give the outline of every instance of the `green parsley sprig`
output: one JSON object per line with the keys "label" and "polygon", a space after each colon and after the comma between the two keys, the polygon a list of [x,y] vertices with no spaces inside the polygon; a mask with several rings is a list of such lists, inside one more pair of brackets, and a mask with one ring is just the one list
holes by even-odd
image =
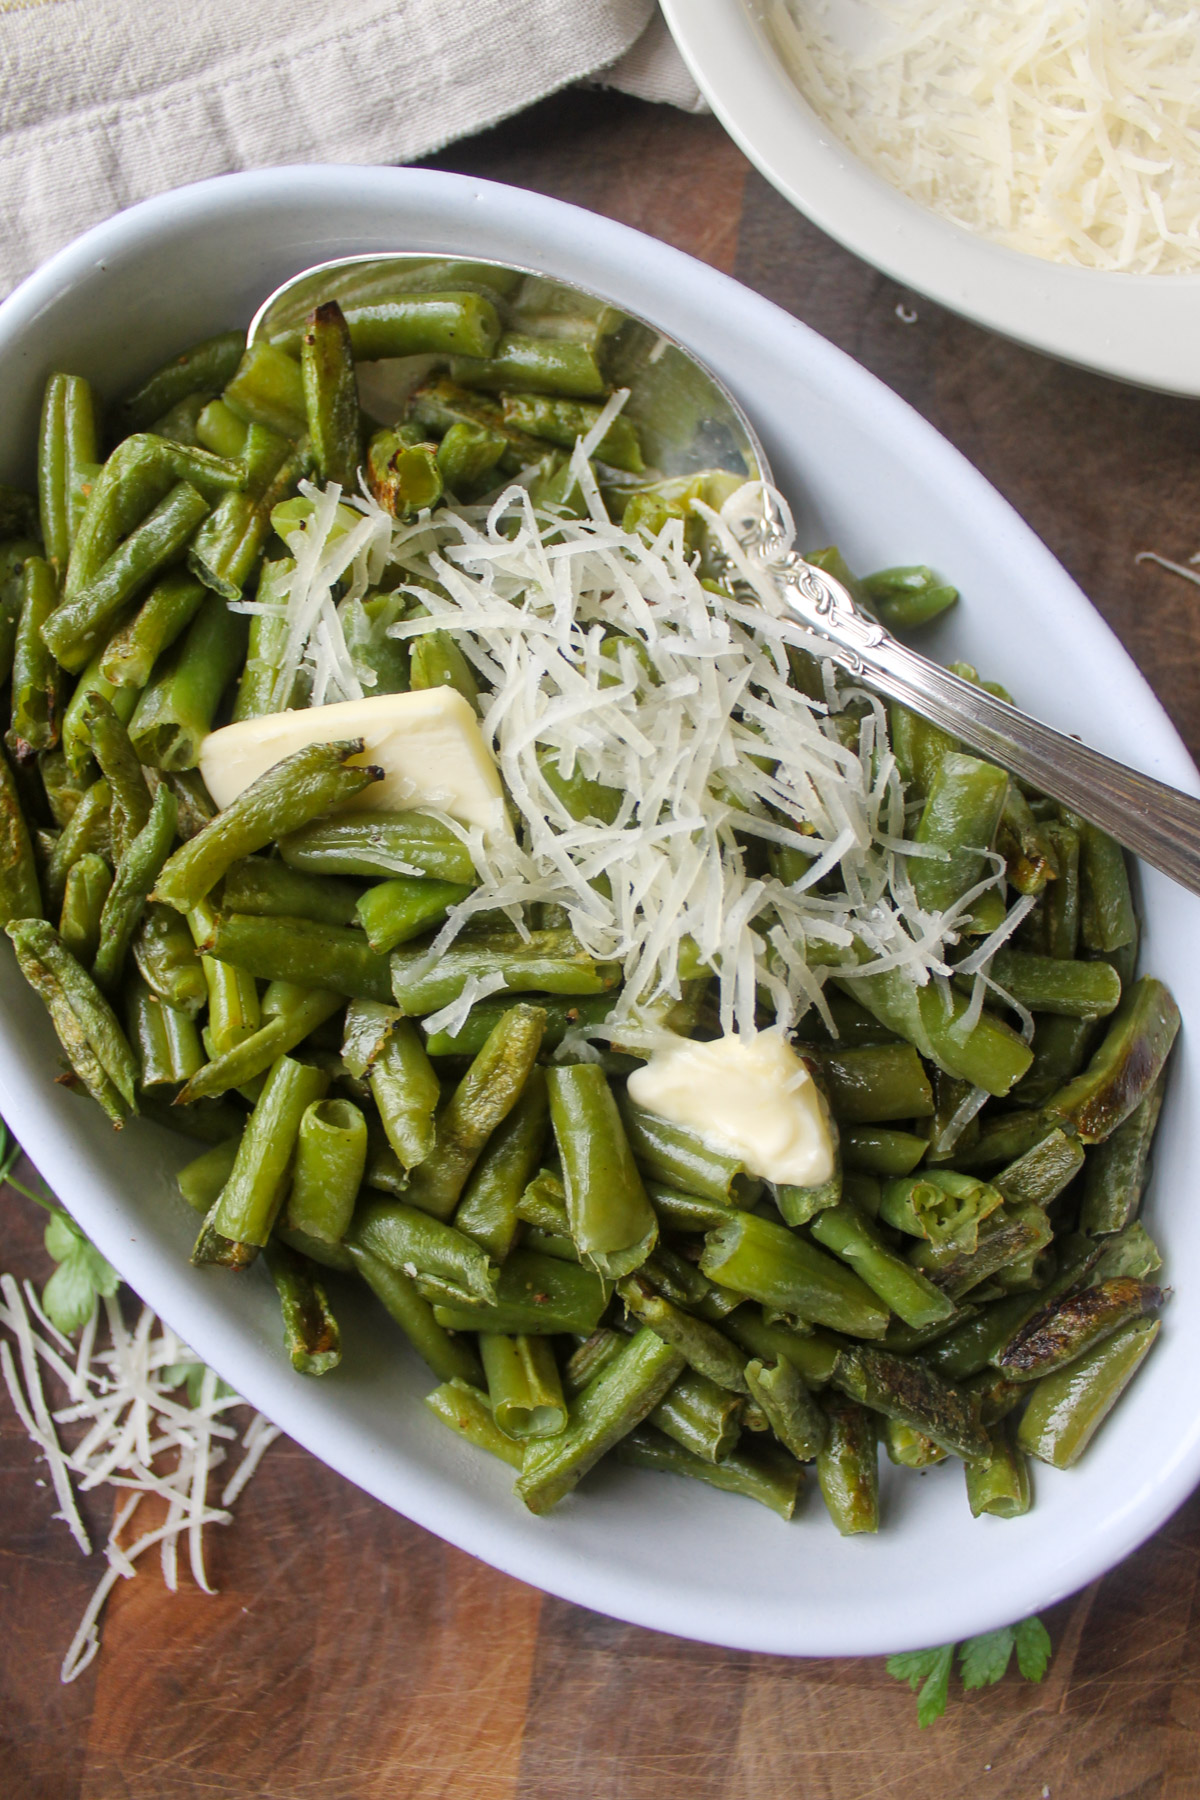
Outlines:
{"label": "green parsley sprig", "polygon": [[948,1700],[950,1679],[956,1649],[962,1685],[969,1691],[999,1682],[1007,1671],[1015,1650],[1018,1668],[1024,1679],[1041,1682],[1051,1657],[1051,1639],[1040,1619],[1035,1616],[969,1639],[960,1644],[895,1654],[886,1659],[888,1672],[897,1679],[906,1681],[917,1695],[917,1722],[923,1729],[944,1714]]}
{"label": "green parsley sprig", "polygon": [[43,1288],[42,1305],[49,1320],[65,1335],[70,1335],[87,1323],[98,1296],[110,1297],[116,1294],[121,1278],[68,1215],[48,1194],[38,1193],[15,1178],[12,1172],[23,1150],[5,1123],[0,1119],[0,1184],[5,1183],[50,1213],[43,1238],[47,1252],[58,1266]]}

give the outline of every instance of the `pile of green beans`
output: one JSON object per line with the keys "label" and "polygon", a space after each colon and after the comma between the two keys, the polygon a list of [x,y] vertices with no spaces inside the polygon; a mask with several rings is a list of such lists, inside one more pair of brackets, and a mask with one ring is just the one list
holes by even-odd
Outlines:
{"label": "pile of green beans", "polygon": [[[118,1126],[140,1111],[205,1143],[178,1183],[200,1220],[193,1261],[244,1270],[262,1256],[279,1293],[285,1344],[298,1371],[321,1376],[339,1364],[338,1305],[364,1280],[439,1381],[427,1404],[451,1430],[515,1468],[517,1494],[536,1513],[557,1504],[604,1454],[747,1496],[790,1518],[809,1464],[839,1532],[879,1528],[879,1445],[902,1468],[960,1459],[971,1512],[1013,1518],[1031,1505],[1030,1456],[1062,1469],[1077,1460],[1158,1334],[1160,1254],[1138,1218],[1178,1013],[1162,983],[1137,973],[1138,923],[1123,853],[1097,829],[895,706],[890,741],[907,790],[916,903],[943,911],[1004,864],[959,937],[961,960],[1026,896],[1026,917],[993,959],[982,1013],[968,972],[918,989],[906,974],[839,967],[826,1020],[810,1011],[796,1037],[837,1124],[836,1173],[818,1188],[772,1187],[704,1138],[634,1106],[624,1090],[630,1055],[558,1061],[568,1029],[605,1020],[620,980],[553,917],[485,916],[430,968],[430,936],[478,880],[462,842],[432,815],[354,810],[380,773],[354,764],[359,740],[313,745],[284,759],[218,813],[196,772],[200,746],[215,725],[306,704],[302,679],[283,690],[279,619],[230,606],[278,590],[303,478],[369,488],[396,516],[483,497],[519,471],[539,503],[569,515],[583,506],[568,459],[606,401],[610,310],[530,333],[519,290],[477,289],[318,305],[301,332],[249,346],[233,331],[184,351],[104,418],[86,379],[54,372],[46,384],[35,495],[0,487],[0,667],[11,715],[0,765],[0,913],[22,972],[49,1009],[70,1073]],[[385,587],[363,599],[347,631],[379,694],[444,683],[478,699],[463,653],[445,633],[390,637],[415,604]],[[614,418],[593,463],[604,501],[631,531],[678,517],[693,542],[700,484],[656,481],[632,423]],[[928,568],[890,568],[857,582],[834,548],[812,552],[892,628],[920,626],[957,598]],[[417,354],[436,361],[397,419],[369,424],[359,408],[356,361]],[[548,777],[568,813],[612,817],[619,795],[555,770]],[[506,991],[476,1002],[454,1033],[421,1025],[483,976]],[[688,977],[685,1010],[703,1035],[707,973]],[[772,873],[792,881],[804,864],[772,850]]]}

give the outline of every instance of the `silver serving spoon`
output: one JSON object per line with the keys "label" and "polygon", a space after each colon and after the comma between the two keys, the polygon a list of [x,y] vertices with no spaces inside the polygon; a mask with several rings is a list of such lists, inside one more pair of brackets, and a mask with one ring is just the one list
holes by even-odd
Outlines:
{"label": "silver serving spoon", "polygon": [[[568,282],[509,264],[417,252],[345,258],[312,267],[277,288],[254,316],[248,339],[294,337],[317,302],[335,298],[348,307],[403,292],[481,289],[501,297],[515,328],[541,335],[569,334],[572,320],[594,318],[605,333],[607,370],[614,384],[631,389],[625,411],[637,425],[647,460],[663,476],[683,476],[717,468],[772,484],[769,462],[748,417],[720,380],[683,345],[627,310]],[[786,604],[799,624],[825,639],[831,659],[1109,832],[1119,842],[1192,891],[1200,894],[1200,801],[1082,745],[913,651],[857,606],[845,586],[792,551],[772,559]],[[769,545],[777,535],[777,523],[765,507],[759,543]],[[414,377],[430,365],[424,358]]]}

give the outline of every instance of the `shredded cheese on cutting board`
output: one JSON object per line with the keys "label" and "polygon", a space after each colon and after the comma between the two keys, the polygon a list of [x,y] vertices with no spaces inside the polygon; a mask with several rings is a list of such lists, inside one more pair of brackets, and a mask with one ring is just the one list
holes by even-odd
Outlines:
{"label": "shredded cheese on cutting board", "polygon": [[1137,273],[1178,273],[1200,269],[1200,8],[1148,0],[886,0],[831,9],[815,0],[765,0],[761,7],[768,31],[805,99],[850,150],[904,193],[964,227],[1032,255],[1091,269]]}
{"label": "shredded cheese on cutting board", "polygon": [[[241,1457],[216,1506],[208,1501],[209,1476],[225,1462],[240,1434],[223,1415],[245,1403],[219,1382],[213,1370],[203,1369],[195,1406],[178,1389],[188,1374],[203,1368],[191,1352],[145,1305],[131,1330],[116,1298],[103,1301],[106,1342],[100,1341],[100,1309],[96,1309],[74,1345],[48,1319],[31,1284],[0,1275],[0,1324],[12,1334],[17,1353],[0,1337],[0,1371],[16,1413],[47,1466],[61,1519],[86,1557],[93,1549],[76,1496],[101,1487],[123,1494],[103,1549],[106,1565],[62,1662],[61,1681],[71,1683],[91,1662],[100,1648],[99,1620],[109,1593],[119,1579],[135,1576],[137,1560],[150,1548],[159,1548],[164,1582],[176,1590],[179,1543],[185,1544],[193,1579],[204,1592],[213,1592],[205,1570],[203,1535],[206,1526],[231,1521],[230,1509],[279,1431],[257,1412],[240,1438]],[[163,1521],[128,1541],[128,1528],[145,1497],[155,1496],[167,1507]],[[49,1374],[62,1402],[51,1409],[43,1374]],[[65,1425],[78,1439],[71,1448],[64,1447],[61,1430]]]}

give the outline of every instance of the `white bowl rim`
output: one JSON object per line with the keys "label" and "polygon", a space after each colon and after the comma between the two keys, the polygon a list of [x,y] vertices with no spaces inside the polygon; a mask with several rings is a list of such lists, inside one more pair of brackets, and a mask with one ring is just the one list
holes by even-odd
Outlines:
{"label": "white bowl rim", "polygon": [[[31,1154],[54,1189],[69,1195],[79,1221],[139,1294],[253,1403],[312,1453],[410,1519],[520,1580],[618,1619],[731,1648],[801,1655],[871,1654],[965,1637],[1053,1603],[1109,1569],[1162,1525],[1200,1481],[1200,1412],[1146,1482],[1124,1500],[1089,1544],[1073,1545],[1051,1578],[1044,1568],[1034,1581],[1016,1579],[987,1597],[949,1592],[922,1618],[800,1617],[684,1591],[618,1570],[596,1571],[555,1517],[541,1523],[536,1556],[531,1556],[507,1516],[480,1509],[466,1483],[456,1486],[408,1462],[398,1471],[340,1408],[322,1403],[320,1390],[294,1376],[276,1348],[213,1300],[197,1272],[165,1263],[97,1169],[74,1161],[60,1090],[50,1090],[40,1067],[0,1031],[0,1111],[22,1121]],[[333,206],[354,196],[400,212],[403,200],[435,202],[446,218],[444,249],[470,248],[481,202],[511,236],[514,260],[539,265],[605,292],[615,268],[665,283],[686,316],[723,321],[734,304],[750,325],[794,349],[813,392],[853,405],[877,428],[918,441],[933,476],[971,499],[1022,578],[1033,580],[1087,639],[1084,650],[1117,677],[1135,710],[1144,766],[1194,792],[1200,779],[1162,708],[1102,620],[1008,504],[927,422],[856,363],[768,301],[687,255],[627,227],[541,195],[438,171],[327,165],[290,167],[214,178],[141,203],[69,244],[0,306],[0,349],[68,288],[153,238],[162,227],[199,226],[237,205],[286,205],[298,189]],[[671,310],[663,304],[663,323],[674,330]],[[1100,738],[1116,725],[1097,720]],[[654,306],[629,301],[653,318]]]}
{"label": "white bowl rim", "polygon": [[996,244],[933,213],[893,187],[850,152],[812,110],[784,67],[746,0],[662,0],[663,10],[678,47],[709,105],[746,156],[793,205],[844,247],[915,292],[1033,349],[1132,384],[1180,395],[1200,395],[1200,347],[1193,323],[1200,298],[1200,274],[1138,275],[1073,268]]}

